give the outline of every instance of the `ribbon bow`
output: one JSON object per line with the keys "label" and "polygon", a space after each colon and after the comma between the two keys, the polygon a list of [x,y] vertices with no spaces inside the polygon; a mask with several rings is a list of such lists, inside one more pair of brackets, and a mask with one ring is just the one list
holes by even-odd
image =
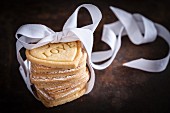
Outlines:
{"label": "ribbon bow", "polygon": [[[168,30],[160,24],[154,23],[150,20],[139,14],[131,14],[120,9],[112,7],[110,7],[113,12],[117,17],[119,21],[109,24],[104,25],[102,37],[102,41],[109,45],[111,49],[110,50],[94,52],[92,54],[93,40],[93,34],[102,17],[100,10],[96,6],[89,4],[84,4],[79,6],[75,11],[69,18],[64,25],[62,32],[55,32],[49,28],[43,25],[37,24],[29,24],[21,26],[16,33],[17,42],[16,43],[17,57],[20,64],[20,71],[23,78],[27,86],[31,93],[35,96],[31,88],[31,85],[29,75],[30,64],[27,60],[23,60],[20,54],[20,49],[24,47],[27,49],[31,49],[39,47],[49,43],[66,42],[80,40],[83,44],[87,52],[88,56],[87,63],[90,70],[90,79],[87,85],[87,89],[86,94],[90,92],[94,86],[95,78],[95,74],[93,68],[100,70],[108,67],[112,62],[116,56],[121,46],[121,39],[123,35],[128,35],[130,39],[134,44],[138,45],[154,41],[159,34],[162,38],[166,41],[170,48],[170,34]],[[169,61],[170,55],[170,50],[168,54],[165,58],[157,60],[148,60],[142,58],[125,63],[123,66],[139,69],[144,71],[153,72],[159,72],[164,70],[167,66]],[[79,28],[77,28],[77,15],[80,8],[85,7],[90,13],[92,20],[92,24]],[[92,62],[100,62],[103,61],[104,63],[97,65]]]}
{"label": "ribbon bow", "polygon": [[[91,55],[93,44],[93,32],[94,32],[102,17],[100,10],[95,6],[93,5],[88,4],[84,4],[80,6],[75,10],[75,11],[69,18],[66,22],[61,32],[55,32],[49,28],[43,25],[37,24],[30,24],[24,25],[19,28],[16,33],[17,42],[16,43],[17,57],[20,64],[20,71],[22,76],[24,80],[27,85],[27,87],[34,96],[35,96],[31,88],[31,85],[29,75],[30,64],[29,63],[26,59],[25,63],[20,54],[21,47],[22,48],[23,47],[27,49],[32,49],[45,45],[49,43],[65,42],[69,42],[79,40],[82,42],[87,52],[89,58],[87,62],[88,65],[90,70],[90,75],[91,77],[87,85],[88,86],[87,89],[86,93],[89,93],[92,89],[94,84],[95,76],[94,71],[91,65]],[[92,24],[79,28],[77,28],[77,15],[80,8],[82,8],[82,7],[86,8],[89,12],[91,16],[92,20]]]}

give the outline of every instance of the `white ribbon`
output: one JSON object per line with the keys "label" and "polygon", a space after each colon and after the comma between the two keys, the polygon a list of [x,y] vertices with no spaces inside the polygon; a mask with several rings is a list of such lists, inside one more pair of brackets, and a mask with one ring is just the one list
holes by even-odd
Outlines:
{"label": "white ribbon", "polygon": [[[104,25],[102,39],[105,43],[109,45],[111,49],[106,51],[94,52],[92,54],[92,61],[95,62],[100,62],[109,59],[108,61],[100,65],[91,65],[96,69],[104,69],[108,67],[112,62],[116,56],[121,45],[121,37],[125,35],[128,35],[132,43],[138,45],[151,42],[155,40],[158,34],[161,38],[162,37],[168,44],[170,48],[170,34],[168,30],[160,24],[154,23],[150,20],[139,14],[133,14],[133,15],[120,9],[114,7],[110,7],[110,8],[119,20],[119,21],[109,24]],[[168,53],[168,54],[165,58],[157,60],[149,60],[142,58],[128,62],[123,64],[123,66],[125,66],[138,69],[149,72],[160,72],[166,69],[167,66],[169,61],[170,55],[170,49]]]}
{"label": "white ribbon", "polygon": [[[90,79],[87,85],[87,89],[86,94],[88,94],[92,89],[94,85],[95,79],[95,74],[93,68],[100,70],[107,68],[111,64],[119,50],[121,46],[121,39],[123,35],[128,35],[130,39],[133,43],[137,45],[154,41],[158,35],[162,37],[170,46],[170,34],[168,30],[161,25],[154,23],[148,19],[139,14],[131,14],[120,9],[112,7],[110,7],[119,20],[119,21],[109,24],[104,25],[102,37],[102,41],[109,45],[111,49],[110,50],[94,52],[92,54],[93,40],[93,34],[102,17],[100,10],[96,6],[89,4],[84,4],[79,6],[66,22],[63,28],[63,31],[59,32],[55,32],[49,28],[43,25],[35,24],[29,24],[21,26],[16,33],[17,40],[16,45],[17,57],[20,64],[20,71],[23,78],[28,88],[32,94],[36,97],[31,89],[31,85],[29,76],[30,72],[30,62],[26,60],[23,60],[20,54],[20,49],[22,48],[31,49],[39,47],[49,43],[66,42],[80,40],[83,44],[87,52],[88,56],[87,63],[90,70]],[[165,58],[157,60],[147,60],[142,58],[132,61],[123,64],[123,66],[139,69],[144,71],[153,72],[158,72],[163,71],[166,67],[169,61],[170,55],[170,50],[168,54]],[[92,24],[79,28],[77,28],[77,15],[80,8],[85,7],[90,13],[92,20]],[[100,62],[102,61],[106,61],[98,66],[92,62]]]}

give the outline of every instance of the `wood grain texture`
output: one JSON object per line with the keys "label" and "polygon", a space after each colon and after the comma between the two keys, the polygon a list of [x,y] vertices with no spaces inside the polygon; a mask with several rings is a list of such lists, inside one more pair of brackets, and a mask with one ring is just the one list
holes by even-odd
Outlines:
{"label": "wood grain texture", "polygon": [[[19,66],[16,58],[15,45],[16,40],[14,36],[17,29],[23,24],[34,23],[43,24],[51,28],[56,31],[60,31],[63,25],[66,20],[81,3],[91,3],[97,5],[101,10],[103,14],[103,18],[94,35],[95,37],[94,46],[93,51],[109,49],[107,45],[100,41],[103,25],[103,24],[113,22],[117,20],[114,14],[109,9],[110,5],[121,8],[132,13],[140,13],[150,19],[165,26],[166,28],[170,30],[170,15],[169,11],[170,9],[168,1],[158,0],[119,0],[87,1],[82,0],[77,2],[71,1],[45,0],[17,0],[13,1],[7,0],[0,3],[0,87],[1,91],[0,96],[0,113],[51,113],[63,113],[67,112],[72,113],[134,113],[166,113],[170,112],[169,104],[170,106],[170,65],[168,65],[167,69],[160,73],[149,73],[138,70],[127,68],[122,66],[122,63],[142,57],[150,59],[156,59],[164,57],[167,54],[168,46],[164,40],[158,37],[155,42],[148,44],[144,44],[140,46],[133,45],[127,37],[123,37],[121,48],[111,66],[104,70],[99,71],[95,69],[96,75],[96,80],[94,88],[90,94],[83,96],[83,97],[72,102],[64,105],[48,109],[46,108],[30,94],[26,87],[18,70]],[[81,26],[91,23],[91,20],[86,10],[81,9],[78,18],[78,25]]]}

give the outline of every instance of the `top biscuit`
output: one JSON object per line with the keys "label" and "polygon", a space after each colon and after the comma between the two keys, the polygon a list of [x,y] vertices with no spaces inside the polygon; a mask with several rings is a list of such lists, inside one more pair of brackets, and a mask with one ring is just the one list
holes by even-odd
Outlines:
{"label": "top biscuit", "polygon": [[77,67],[80,59],[82,55],[81,49],[81,45],[80,41],[73,41],[75,42],[58,43],[50,43],[46,45],[30,50],[26,50],[26,56],[28,60],[36,64],[52,67],[59,68],[73,68]]}

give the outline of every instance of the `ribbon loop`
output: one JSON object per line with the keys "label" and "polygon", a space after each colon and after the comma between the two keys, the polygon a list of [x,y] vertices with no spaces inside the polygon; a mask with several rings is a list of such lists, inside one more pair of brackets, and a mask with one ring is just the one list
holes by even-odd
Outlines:
{"label": "ribbon loop", "polygon": [[[168,30],[162,26],[158,24],[154,23],[150,20],[143,16],[139,14],[133,14],[133,15],[127,12],[120,9],[114,7],[110,7],[110,8],[117,17],[119,21],[109,24],[104,25],[102,40],[108,44],[111,48],[111,49],[107,51],[108,56],[104,55],[106,52],[106,51],[100,52],[99,52],[92,54],[92,61],[96,62],[100,62],[109,59],[109,60],[100,65],[94,66],[95,69],[104,69],[108,67],[114,59],[117,53],[120,48],[121,44],[121,37],[125,35],[128,35],[129,39],[130,37],[131,42],[137,45],[151,42],[155,40],[157,36],[158,35],[162,37],[169,45],[170,48],[170,34]],[[123,64],[123,66],[125,66],[138,69],[145,71],[152,72],[160,72],[164,70],[167,66],[170,58],[170,51],[167,56],[165,58],[157,60],[149,60],[141,58],[136,60],[131,61]],[[111,43],[116,45],[112,46],[110,42],[113,42]],[[101,57],[96,57],[99,56]]]}
{"label": "ribbon loop", "polygon": [[92,20],[92,24],[84,26],[85,27],[81,27],[83,28],[91,30],[93,32],[94,32],[100,21],[102,17],[101,11],[95,6],[93,4],[93,6],[90,4],[83,4],[82,6],[81,4],[69,18],[66,22],[63,28],[63,30],[71,29],[76,28],[77,28],[77,23],[78,11],[81,10],[79,9],[83,7],[87,9],[89,12],[91,16]]}
{"label": "ribbon loop", "polygon": [[[137,24],[139,31],[140,29],[141,34],[145,34],[144,35],[140,44],[152,42],[156,39],[157,35],[157,31],[155,26],[153,22],[145,17],[139,14],[133,14],[133,18],[134,18]],[[135,36],[133,39],[131,36],[131,40],[135,40]]]}
{"label": "ribbon loop", "polygon": [[20,35],[31,38],[40,38],[40,39],[45,37],[53,33],[54,33],[54,31],[44,25],[38,24],[25,24],[27,25],[23,25],[17,30],[16,35],[15,35],[17,39],[19,39],[18,35]]}

